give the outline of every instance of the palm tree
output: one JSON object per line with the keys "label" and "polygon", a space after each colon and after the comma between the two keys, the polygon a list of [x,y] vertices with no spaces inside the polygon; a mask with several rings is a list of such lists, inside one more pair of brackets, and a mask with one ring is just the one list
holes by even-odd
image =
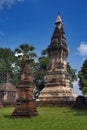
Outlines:
{"label": "palm tree", "polygon": [[33,60],[34,57],[37,57],[37,55],[33,52],[35,48],[35,47],[32,46],[26,43],[25,44],[21,44],[19,47],[14,50],[14,52],[18,57],[21,61],[32,60]]}

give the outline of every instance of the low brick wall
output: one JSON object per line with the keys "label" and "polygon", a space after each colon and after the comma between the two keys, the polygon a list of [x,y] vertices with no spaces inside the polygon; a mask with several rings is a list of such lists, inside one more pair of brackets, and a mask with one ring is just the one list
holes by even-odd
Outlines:
{"label": "low brick wall", "polygon": [[82,96],[78,96],[76,99],[76,101],[74,105],[75,108],[83,109],[87,109],[87,97]]}
{"label": "low brick wall", "polygon": [[36,101],[36,106],[39,107],[73,107],[75,103],[75,101]]}
{"label": "low brick wall", "polygon": [[16,106],[16,102],[4,102],[3,105],[3,107],[15,107]]}

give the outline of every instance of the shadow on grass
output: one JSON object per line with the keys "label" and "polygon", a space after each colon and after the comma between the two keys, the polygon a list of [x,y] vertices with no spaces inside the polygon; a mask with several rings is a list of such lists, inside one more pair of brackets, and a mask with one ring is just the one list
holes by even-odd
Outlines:
{"label": "shadow on grass", "polygon": [[3,117],[13,119],[15,118],[10,115],[3,115]]}
{"label": "shadow on grass", "polygon": [[67,112],[69,112],[76,116],[87,116],[87,109],[82,109],[74,108],[70,108],[70,111]]}
{"label": "shadow on grass", "polygon": [[[73,108],[69,108],[66,110],[67,109],[64,110],[63,108],[62,113],[65,113],[66,115],[70,113],[71,114],[75,116],[87,116],[87,109],[83,109]],[[15,116],[15,117],[9,114],[4,114],[3,116],[4,118],[15,119],[20,118],[18,119],[28,118],[32,118],[30,117],[26,117],[22,116],[20,117],[16,116],[18,117]]]}
{"label": "shadow on grass", "polygon": [[[17,116],[7,115],[3,115],[4,118],[15,119],[24,119],[29,118],[30,120],[33,116],[32,117],[30,116],[25,116],[27,117],[23,116]],[[34,116],[34,117],[35,117],[36,116]]]}

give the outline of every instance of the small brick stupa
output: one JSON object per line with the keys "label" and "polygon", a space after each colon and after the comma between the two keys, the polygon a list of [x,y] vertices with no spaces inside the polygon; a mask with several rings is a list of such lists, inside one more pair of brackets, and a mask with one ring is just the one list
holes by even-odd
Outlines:
{"label": "small brick stupa", "polygon": [[21,76],[21,80],[18,88],[18,98],[16,102],[16,107],[13,113],[12,114],[13,117],[28,117],[35,116],[37,115],[37,111],[36,108],[35,103],[32,97],[33,97],[32,94],[33,96],[33,91],[34,87],[33,78],[30,65],[29,61],[25,61],[27,62],[23,62],[22,67],[23,71]]}
{"label": "small brick stupa", "polygon": [[76,97],[76,95],[72,89],[70,87],[70,78],[68,73],[67,70],[66,58],[67,58],[69,51],[67,45],[64,31],[63,26],[63,24],[60,16],[58,16],[56,21],[55,24],[56,26],[53,34],[51,40],[51,42],[47,49],[48,54],[49,58],[49,66],[47,72],[47,73],[44,79],[45,81],[45,85],[44,89],[40,92],[39,99],[39,103],[40,103],[45,106],[46,104],[47,106],[54,105],[60,105],[68,104],[70,100],[70,102],[75,101]]}

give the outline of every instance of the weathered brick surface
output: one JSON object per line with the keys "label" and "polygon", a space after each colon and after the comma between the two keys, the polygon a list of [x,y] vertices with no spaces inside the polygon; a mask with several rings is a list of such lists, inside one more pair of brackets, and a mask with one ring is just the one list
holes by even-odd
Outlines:
{"label": "weathered brick surface", "polygon": [[33,80],[31,69],[29,63],[26,63],[23,69],[23,72],[21,76],[21,80],[18,88],[18,98],[16,102],[16,107],[13,113],[12,114],[13,117],[27,117],[36,116],[37,114],[36,106],[34,101],[33,98],[32,99],[34,85]]}
{"label": "weathered brick surface", "polygon": [[[58,102],[58,104],[61,104],[61,101],[63,106],[63,102],[67,102],[68,104],[68,101],[75,101],[76,97],[76,95],[72,89],[70,87],[70,77],[67,71],[67,68],[66,59],[68,55],[69,51],[67,45],[64,31],[63,26],[62,20],[61,19],[59,15],[58,17],[55,24],[56,24],[56,26],[51,39],[51,42],[47,49],[48,54],[49,58],[49,63],[47,73],[45,77],[44,76],[45,85],[44,89],[40,92],[39,99],[40,102],[44,102],[43,103],[45,106],[48,105],[54,104]],[[50,103],[48,103],[49,101]]]}

